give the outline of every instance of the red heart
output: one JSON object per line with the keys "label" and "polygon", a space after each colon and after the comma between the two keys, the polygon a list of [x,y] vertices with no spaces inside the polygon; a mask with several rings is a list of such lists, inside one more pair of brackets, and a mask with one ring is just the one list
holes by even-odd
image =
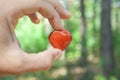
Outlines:
{"label": "red heart", "polygon": [[53,31],[49,36],[49,41],[54,48],[57,48],[62,50],[66,49],[72,40],[72,36],[68,31],[64,30],[62,31]]}

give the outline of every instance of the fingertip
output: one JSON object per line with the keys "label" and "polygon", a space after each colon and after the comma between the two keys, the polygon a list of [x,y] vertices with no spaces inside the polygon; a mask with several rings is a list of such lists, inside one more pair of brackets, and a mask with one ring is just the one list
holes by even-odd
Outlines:
{"label": "fingertip", "polygon": [[57,54],[62,53],[62,50],[55,48],[51,48],[53,49],[49,49],[44,52],[46,52],[51,54],[52,53],[54,54],[59,53]]}
{"label": "fingertip", "polygon": [[64,53],[59,49],[55,49],[56,51],[55,56],[55,60],[59,59],[62,55]]}
{"label": "fingertip", "polygon": [[69,19],[71,17],[71,13],[70,12],[66,10],[65,12],[66,16],[66,19]]}
{"label": "fingertip", "polygon": [[62,25],[61,19],[57,18],[54,17],[54,18],[49,19],[49,21],[54,30],[64,30],[63,23]]}
{"label": "fingertip", "polygon": [[40,22],[39,18],[38,18],[36,13],[34,13],[29,15],[28,15],[32,22],[36,24],[38,24]]}
{"label": "fingertip", "polygon": [[51,54],[53,60],[55,60],[59,59],[62,55],[63,54],[62,50],[55,48],[50,49],[48,50],[48,54]]}
{"label": "fingertip", "polygon": [[57,51],[59,52],[57,53],[62,53],[62,50],[61,50],[57,48],[54,49]]}
{"label": "fingertip", "polygon": [[63,13],[63,14],[60,15],[61,18],[66,20],[70,18],[71,17],[71,13],[69,11],[65,10]]}
{"label": "fingertip", "polygon": [[40,21],[41,20],[37,19],[33,22],[36,24],[40,23]]}

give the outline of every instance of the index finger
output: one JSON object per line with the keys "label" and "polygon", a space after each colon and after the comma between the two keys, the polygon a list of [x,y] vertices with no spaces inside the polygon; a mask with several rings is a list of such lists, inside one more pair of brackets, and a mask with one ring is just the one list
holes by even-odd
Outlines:
{"label": "index finger", "polygon": [[39,11],[44,17],[48,19],[50,23],[54,30],[63,30],[64,29],[62,23],[61,19],[59,14],[56,10],[51,4],[47,3],[44,3],[47,5],[42,5],[42,6],[39,10]]}
{"label": "index finger", "polygon": [[59,14],[62,19],[69,19],[71,16],[70,12],[66,10],[58,0],[47,0],[49,1],[52,6],[53,4],[53,6]]}

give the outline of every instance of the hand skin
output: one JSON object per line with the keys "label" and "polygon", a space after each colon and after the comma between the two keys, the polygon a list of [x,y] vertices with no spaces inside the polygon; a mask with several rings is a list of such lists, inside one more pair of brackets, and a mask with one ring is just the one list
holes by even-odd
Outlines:
{"label": "hand skin", "polygon": [[25,15],[29,16],[29,17],[33,23],[39,23],[39,20],[36,15],[36,12],[38,12],[44,17],[48,19],[50,23],[54,30],[62,30],[64,29],[61,23],[61,19],[69,19],[71,15],[70,14],[70,13],[66,11],[58,1],[59,0],[1,0],[0,3],[0,11],[1,9],[0,16],[0,76],[13,75],[22,74],[24,73],[37,71],[46,70],[50,69],[50,68],[55,60],[59,58],[62,54],[62,51],[58,49],[52,49],[43,51],[45,52],[40,52],[36,54],[29,54],[21,50],[19,43],[15,35],[14,30],[18,22],[18,19],[24,16]]}

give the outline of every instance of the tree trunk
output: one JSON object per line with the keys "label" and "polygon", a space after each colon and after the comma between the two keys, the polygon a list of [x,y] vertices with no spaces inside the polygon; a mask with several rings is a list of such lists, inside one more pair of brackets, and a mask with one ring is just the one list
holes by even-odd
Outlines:
{"label": "tree trunk", "polygon": [[80,6],[81,16],[80,20],[81,18],[81,24],[80,29],[81,27],[81,34],[82,42],[81,43],[82,47],[81,52],[82,56],[80,60],[81,60],[80,63],[81,61],[80,65],[84,67],[85,66],[87,65],[87,59],[86,61],[87,56],[86,43],[86,22],[85,9],[85,0],[80,0]]}
{"label": "tree trunk", "polygon": [[112,37],[111,22],[111,0],[102,0],[102,6],[101,4],[102,9],[101,16],[101,23],[100,38],[100,53],[101,59],[103,70],[103,74],[108,78],[109,78],[111,73],[115,66],[114,58],[113,51],[113,46]]}
{"label": "tree trunk", "polygon": [[119,30],[119,15],[118,11],[119,11],[117,7],[115,10],[115,24],[116,28],[115,31],[118,32]]}
{"label": "tree trunk", "polygon": [[92,16],[93,20],[93,31],[96,32],[96,27],[95,29],[96,26],[96,22],[95,24],[96,18],[96,5],[97,7],[96,3],[97,5],[97,0],[94,0],[93,9],[93,18]]}
{"label": "tree trunk", "polygon": [[[97,5],[97,0],[94,0],[93,7],[93,15],[92,20],[93,26],[92,31],[92,35],[94,38],[94,40],[97,36],[96,32],[97,34],[96,25],[96,19],[97,13],[96,9]],[[96,45],[95,44],[92,46],[92,50],[93,54],[96,53]]]}

